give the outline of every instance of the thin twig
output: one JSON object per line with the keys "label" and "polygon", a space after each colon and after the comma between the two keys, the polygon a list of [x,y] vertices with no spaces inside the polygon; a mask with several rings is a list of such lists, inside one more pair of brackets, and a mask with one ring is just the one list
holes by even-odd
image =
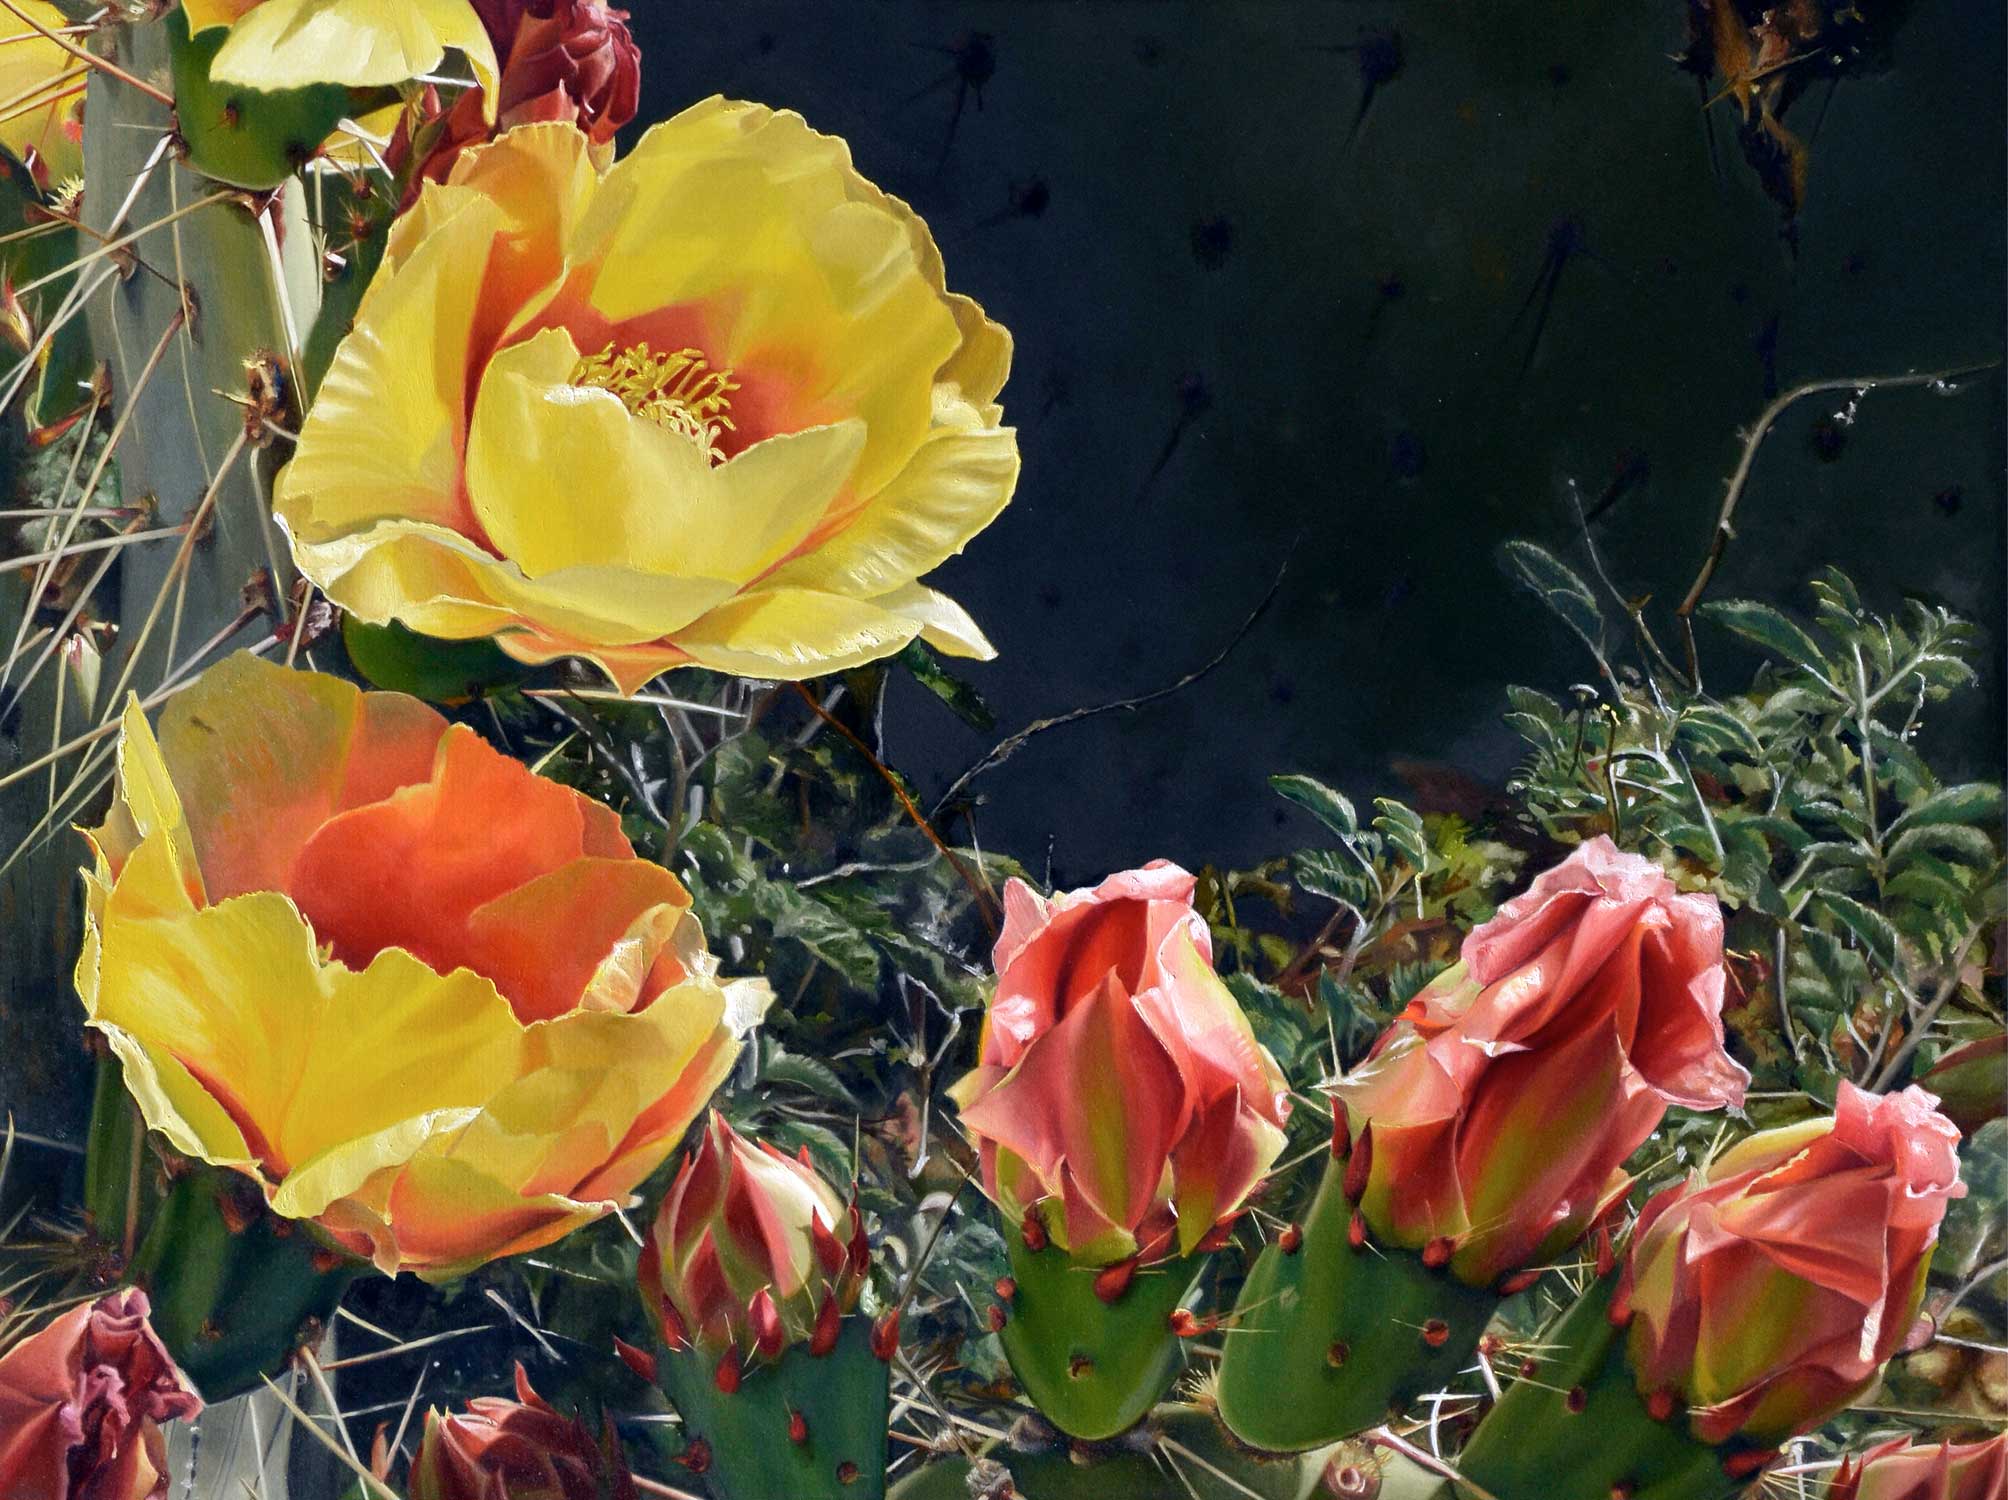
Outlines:
{"label": "thin twig", "polygon": [[1052,729],[1111,712],[1138,709],[1173,695],[1201,680],[1223,664],[1242,642],[1274,602],[1290,565],[1287,556],[1263,597],[1220,650],[1205,663],[1164,687],[1132,697],[1076,709],[1034,722],[995,745],[954,780],[933,806],[932,817],[939,819],[946,808],[959,801],[971,783],[1015,755],[1033,737]]}

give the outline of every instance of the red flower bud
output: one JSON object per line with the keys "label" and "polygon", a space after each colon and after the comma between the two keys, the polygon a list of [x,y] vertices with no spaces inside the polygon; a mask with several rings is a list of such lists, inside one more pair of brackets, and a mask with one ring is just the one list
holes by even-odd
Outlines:
{"label": "red flower bud", "polygon": [[411,1500],[571,1500],[575,1497],[608,1496],[615,1500],[638,1500],[638,1492],[611,1427],[597,1441],[578,1417],[564,1417],[535,1394],[520,1363],[516,1370],[516,1400],[476,1397],[461,1414],[428,1413],[421,1449],[412,1464],[409,1488]]}
{"label": "red flower bud", "polygon": [[899,1350],[900,1314],[896,1309],[883,1316],[874,1326],[870,1338],[870,1348],[875,1358],[889,1363]]}
{"label": "red flower bud", "polygon": [[1826,1493],[1826,1500],[1996,1500],[2008,1492],[2008,1433],[1998,1433],[1986,1440],[1967,1444],[1912,1442],[1901,1437],[1888,1441],[1845,1463]]}

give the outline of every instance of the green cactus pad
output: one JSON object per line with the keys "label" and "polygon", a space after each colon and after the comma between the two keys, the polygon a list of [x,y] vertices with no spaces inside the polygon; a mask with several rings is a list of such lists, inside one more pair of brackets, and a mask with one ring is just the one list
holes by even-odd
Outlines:
{"label": "green cactus pad", "polygon": [[1350,1205],[1343,1192],[1344,1164],[1330,1163],[1294,1253],[1285,1254],[1273,1244],[1257,1259],[1225,1328],[1218,1391],[1222,1419],[1237,1436],[1254,1448],[1280,1452],[1304,1450],[1365,1432],[1423,1392],[1441,1388],[1469,1363],[1499,1299],[1488,1289],[1472,1289],[1445,1271],[1429,1269],[1410,1251],[1349,1244]]}
{"label": "green cactus pad", "polygon": [[[1510,1385],[1457,1461],[1460,1474],[1503,1500],[1606,1500],[1619,1493],[1637,1500],[1727,1500],[1749,1488],[1755,1476],[1728,1477],[1722,1465],[1748,1444],[1710,1447],[1694,1437],[1682,1412],[1657,1421],[1650,1415],[1625,1361],[1623,1332],[1611,1325],[1608,1314],[1616,1277],[1607,1277],[1555,1320],[1541,1335],[1542,1357],[1537,1375]],[[1446,1487],[1438,1500],[1452,1500]]]}
{"label": "green cactus pad", "polygon": [[364,1267],[350,1260],[334,1264],[305,1227],[269,1214],[246,1178],[220,1169],[196,1168],[176,1182],[159,1207],[129,1269],[132,1282],[150,1294],[153,1327],[206,1400],[213,1403],[259,1388],[263,1377],[278,1372],[298,1348],[314,1341],[317,1326],[332,1316],[346,1288]]}
{"label": "green cactus pad", "polygon": [[[980,1456],[1007,1469],[1018,1500],[1194,1500],[1310,1500],[1323,1493],[1319,1483],[1330,1457],[1329,1451],[1280,1457],[1254,1454],[1236,1444],[1205,1407],[1175,1404],[1160,1407],[1125,1440],[1107,1444],[1056,1444],[1032,1451],[992,1442]],[[891,1491],[893,1500],[971,1500],[968,1478],[975,1461],[959,1455],[937,1460],[902,1479]]]}
{"label": "green cactus pad", "polygon": [[229,33],[221,26],[191,38],[185,13],[178,8],[166,18],[172,49],[172,83],[179,129],[191,167],[227,185],[262,191],[282,184],[316,154],[341,119],[368,108],[348,88],[336,85],[316,85],[294,90],[268,92],[215,81],[210,76],[211,63]]}
{"label": "green cactus pad", "polygon": [[[716,1500],[870,1500],[885,1496],[890,1393],[890,1367],[872,1353],[870,1320],[856,1315],[845,1319],[835,1349],[819,1359],[800,1344],[787,1349],[776,1363],[749,1367],[733,1394],[721,1393],[714,1380],[717,1358],[692,1349],[662,1354],[658,1364],[659,1382],[683,1420],[686,1460]],[[799,1413],[805,1427],[801,1442],[791,1435],[791,1418]],[[701,1440],[709,1454],[700,1460],[692,1451]]]}
{"label": "green cactus pad", "polygon": [[1016,1375],[1034,1405],[1057,1427],[1077,1438],[1097,1440],[1113,1437],[1136,1424],[1167,1390],[1183,1366],[1182,1342],[1170,1328],[1170,1319],[1192,1288],[1203,1261],[1195,1256],[1141,1268],[1117,1300],[1104,1303],[1094,1290],[1098,1267],[1080,1265],[1057,1247],[1030,1250],[1015,1225],[1004,1228],[1016,1290],[999,1338]]}

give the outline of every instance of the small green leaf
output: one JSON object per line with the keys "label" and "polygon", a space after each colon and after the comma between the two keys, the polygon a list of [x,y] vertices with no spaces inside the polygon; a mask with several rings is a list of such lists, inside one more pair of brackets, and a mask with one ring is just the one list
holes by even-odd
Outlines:
{"label": "small green leaf", "polygon": [[1830,891],[1822,891],[1817,899],[1860,942],[1862,946],[1885,970],[1894,971],[1898,964],[1902,944],[1897,930],[1882,914],[1849,897]]}
{"label": "small green leaf", "polygon": [[1812,637],[1800,626],[1774,607],[1753,600],[1728,600],[1703,604],[1702,609],[1707,616],[1770,652],[1812,673],[1824,683],[1829,681],[1831,668]]}
{"label": "small green leaf", "polygon": [[1313,813],[1324,826],[1342,839],[1350,840],[1358,834],[1358,820],[1353,805],[1345,796],[1309,776],[1296,774],[1277,774],[1268,778],[1272,789]]}
{"label": "small green leaf", "polygon": [[1429,846],[1422,819],[1414,810],[1394,799],[1378,798],[1374,802],[1381,814],[1374,819],[1374,825],[1404,856],[1418,872],[1425,870],[1429,863]]}
{"label": "small green leaf", "polygon": [[1951,824],[1992,825],[2000,821],[2003,809],[2003,794],[2000,787],[1986,783],[1966,783],[1943,788],[1912,807],[1891,824],[1887,834],[1893,838],[1910,828]]}
{"label": "small green leaf", "polygon": [[944,703],[961,719],[972,727],[986,732],[995,729],[997,721],[994,713],[976,688],[947,670],[936,655],[923,643],[916,638],[895,659],[925,688]]}
{"label": "small green leaf", "polygon": [[790,1084],[825,1098],[836,1101],[851,1109],[859,1108],[858,1101],[830,1066],[819,1059],[801,1054],[787,1052],[777,1048],[761,1068],[761,1077],[768,1082]]}
{"label": "small green leaf", "polygon": [[1600,639],[1603,621],[1593,591],[1581,577],[1553,554],[1528,540],[1513,540],[1504,544],[1499,554],[1503,568],[1532,592],[1577,633],[1592,644]]}

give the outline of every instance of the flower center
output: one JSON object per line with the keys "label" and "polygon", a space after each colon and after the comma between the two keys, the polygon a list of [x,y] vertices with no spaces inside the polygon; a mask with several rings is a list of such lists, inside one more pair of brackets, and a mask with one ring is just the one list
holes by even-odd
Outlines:
{"label": "flower center", "polygon": [[619,398],[630,411],[690,440],[716,465],[726,458],[719,445],[720,434],[735,430],[730,413],[730,393],[738,389],[730,370],[713,370],[703,352],[692,348],[656,355],[645,341],[616,353],[612,342],[596,354],[582,358],[571,376],[571,384],[607,390]]}

